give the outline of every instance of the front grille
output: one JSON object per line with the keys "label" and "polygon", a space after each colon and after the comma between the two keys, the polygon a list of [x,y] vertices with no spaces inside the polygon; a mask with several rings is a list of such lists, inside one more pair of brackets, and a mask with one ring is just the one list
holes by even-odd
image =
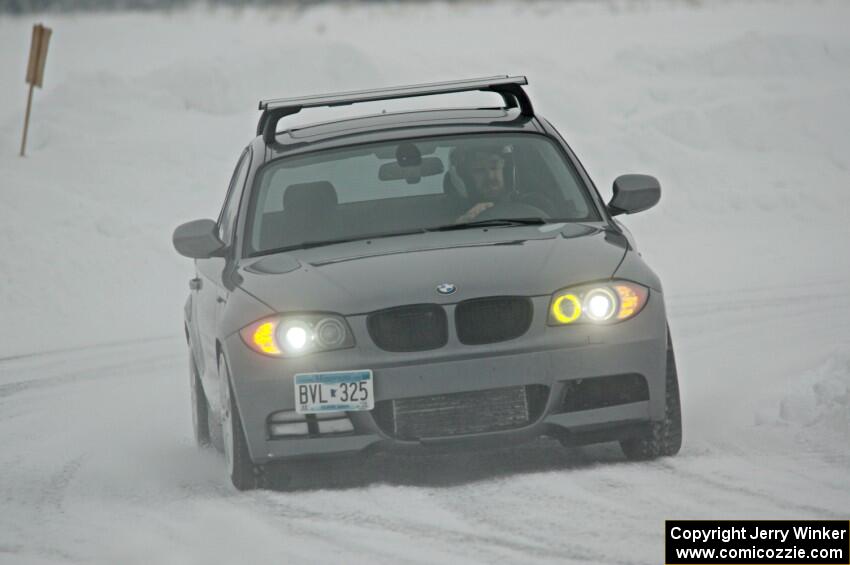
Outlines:
{"label": "front grille", "polygon": [[565,382],[563,396],[558,411],[564,413],[601,408],[649,400],[649,393],[646,379],[641,374],[623,374],[574,380]]}
{"label": "front grille", "polygon": [[433,304],[422,304],[397,307],[371,313],[367,318],[367,327],[371,338],[378,347],[384,350],[394,352],[404,352],[421,351],[443,347],[448,342],[448,326],[446,313],[441,306]]}
{"label": "front grille", "polygon": [[468,300],[458,304],[455,310],[455,321],[459,342],[468,345],[477,345],[494,343],[514,339],[524,334],[529,328],[532,320],[533,308],[530,299],[523,297],[490,297]]}
{"label": "front grille", "polygon": [[538,419],[542,413],[548,397],[548,387],[543,385],[530,385],[439,395],[377,402],[374,413],[377,423],[385,433],[403,440],[412,440],[489,432],[522,427]]}

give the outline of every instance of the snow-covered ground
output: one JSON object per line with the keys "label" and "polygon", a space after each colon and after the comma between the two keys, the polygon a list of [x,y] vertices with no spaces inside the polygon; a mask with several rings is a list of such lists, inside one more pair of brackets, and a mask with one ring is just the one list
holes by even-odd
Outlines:
{"label": "snow-covered ground", "polygon": [[[815,2],[605,2],[329,6],[310,10],[180,11],[165,15],[45,16],[44,23],[54,29],[43,91],[36,92],[28,158],[17,158],[26,90],[23,83],[31,19],[0,18],[0,527],[0,563],[417,562],[661,562],[664,518],[848,518],[850,499],[850,63],[850,3],[823,0]],[[192,447],[181,311],[192,266],[171,248],[171,229],[183,220],[216,216],[234,161],[253,133],[258,98],[495,74],[527,73],[535,106],[561,129],[607,198],[613,178],[624,172],[648,172],[661,178],[664,198],[656,210],[625,219],[665,286],[682,381],[686,439],[680,456],[651,463],[626,463],[611,445],[566,451],[544,441],[518,450],[410,461],[382,458],[328,466],[313,490],[238,494],[225,482],[221,457]]]}

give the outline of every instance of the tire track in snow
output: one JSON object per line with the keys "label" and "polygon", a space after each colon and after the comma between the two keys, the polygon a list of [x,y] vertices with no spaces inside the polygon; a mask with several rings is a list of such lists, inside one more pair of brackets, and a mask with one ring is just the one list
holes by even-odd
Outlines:
{"label": "tire track in snow", "polygon": [[[0,385],[0,399],[24,392],[39,389],[48,389],[64,385],[73,384],[83,381],[89,381],[112,378],[126,375],[121,372],[127,368],[126,363],[122,363],[102,364],[96,368],[72,372],[62,376],[33,380],[19,381]],[[164,359],[160,356],[153,356],[145,359],[137,359],[142,365],[137,369],[161,369],[171,366],[171,361]]]}
{"label": "tire track in snow", "polygon": [[[434,546],[464,548],[470,557],[474,554],[480,562],[487,563],[499,558],[505,559],[506,553],[516,559],[526,556],[555,561],[567,559],[583,562],[590,560],[607,561],[604,554],[590,550],[575,550],[565,552],[563,547],[554,548],[549,544],[541,544],[517,538],[516,533],[508,534],[515,539],[507,539],[505,531],[495,531],[489,534],[469,530],[461,531],[420,520],[396,516],[386,517],[360,508],[341,512],[312,512],[300,506],[296,509],[286,506],[285,501],[272,499],[271,504],[283,507],[282,516],[286,517],[288,525],[290,520],[321,524],[321,531],[316,536],[327,537],[328,529],[355,530],[367,530],[376,529],[382,532],[390,532],[402,538],[415,539],[418,544],[425,543]],[[409,497],[409,490],[419,495],[424,490],[419,487],[392,487],[402,497]],[[349,548],[356,548],[357,544],[347,536],[337,538],[342,545]],[[463,490],[468,487],[452,487],[449,491]],[[415,562],[433,562],[429,557]],[[421,509],[424,515],[428,516],[427,509]],[[482,553],[491,557],[481,559]],[[415,513],[411,507],[410,514]],[[396,555],[400,560],[402,555]]]}
{"label": "tire track in snow", "polygon": [[[846,518],[846,513],[838,512],[823,507],[792,501],[783,496],[782,491],[768,492],[761,489],[746,486],[749,482],[741,481],[742,477],[752,482],[759,477],[755,474],[746,476],[726,474],[727,481],[719,480],[715,475],[687,470],[671,462],[661,461],[666,471],[678,478],[689,479],[689,483],[695,486],[699,489],[713,493],[731,494],[733,498],[745,497],[768,503],[780,510],[794,514],[802,514],[825,519],[841,519]],[[744,461],[746,465],[750,461]],[[777,469],[771,469],[773,473]]]}
{"label": "tire track in snow", "polygon": [[35,504],[38,514],[64,514],[63,503],[65,496],[65,492],[79,471],[84,461],[88,458],[88,454],[83,454],[72,459],[63,465],[59,470],[50,477],[41,494],[40,500]]}
{"label": "tire track in snow", "polygon": [[[0,368],[6,378],[14,374],[19,380],[0,384],[0,398],[27,391],[53,388],[65,385],[72,385],[90,381],[128,378],[163,370],[171,370],[179,363],[183,362],[186,355],[185,350],[172,344],[168,347],[142,345],[135,347],[130,351],[125,351],[123,343],[120,350],[113,352],[108,350],[88,358],[74,359],[55,358],[55,354],[40,356],[28,356],[24,364],[18,363],[12,368],[8,362],[0,362]],[[92,347],[82,351],[89,352],[103,347]]]}

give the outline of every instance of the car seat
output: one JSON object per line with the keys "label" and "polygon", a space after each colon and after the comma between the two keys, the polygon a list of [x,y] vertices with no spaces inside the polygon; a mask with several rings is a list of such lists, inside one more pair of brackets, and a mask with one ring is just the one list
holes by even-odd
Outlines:
{"label": "car seat", "polygon": [[275,219],[263,217],[263,224],[261,228],[261,248],[268,249],[311,241],[333,239],[336,228],[338,197],[334,186],[328,181],[313,182],[293,184],[286,188],[283,195],[283,211],[274,213]]}

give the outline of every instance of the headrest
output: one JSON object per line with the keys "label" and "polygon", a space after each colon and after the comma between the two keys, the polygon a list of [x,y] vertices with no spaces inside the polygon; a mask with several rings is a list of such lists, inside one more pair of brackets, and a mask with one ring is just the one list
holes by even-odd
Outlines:
{"label": "headrest", "polygon": [[324,181],[304,183],[295,184],[288,186],[284,192],[283,200],[284,210],[287,211],[323,209],[330,209],[336,206],[338,202],[337,194],[334,187],[330,182]]}
{"label": "headrest", "polygon": [[452,165],[443,177],[443,185],[444,193],[448,195],[465,199],[469,198],[469,194],[464,181],[461,177],[456,167]]}

